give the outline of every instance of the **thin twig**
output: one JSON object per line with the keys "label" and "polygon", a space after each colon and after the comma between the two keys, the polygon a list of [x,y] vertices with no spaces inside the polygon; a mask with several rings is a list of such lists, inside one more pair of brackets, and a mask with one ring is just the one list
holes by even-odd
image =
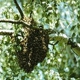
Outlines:
{"label": "thin twig", "polygon": [[18,0],[14,0],[14,2],[21,16],[21,20],[23,20],[24,16],[24,14],[19,5],[17,1]]}
{"label": "thin twig", "polygon": [[33,8],[34,0],[32,0],[30,5],[31,5],[30,17],[31,18],[32,18],[33,10]]}
{"label": "thin twig", "polygon": [[54,43],[49,43],[50,45],[55,46],[57,44],[58,44],[59,41],[57,41],[53,44]]}

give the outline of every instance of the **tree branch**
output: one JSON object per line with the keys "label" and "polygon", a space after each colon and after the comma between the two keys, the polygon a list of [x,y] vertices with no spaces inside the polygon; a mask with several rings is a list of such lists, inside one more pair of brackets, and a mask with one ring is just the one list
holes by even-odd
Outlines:
{"label": "tree branch", "polygon": [[[26,21],[26,22],[23,20],[18,20],[6,19],[0,19],[0,22],[4,23],[8,23],[17,24],[22,24],[29,28],[34,29],[38,29],[38,28],[30,26],[32,25]],[[55,33],[53,34],[57,33],[53,30],[51,29],[45,29],[48,33],[49,34],[50,34]]]}
{"label": "tree branch", "polygon": [[17,24],[22,24],[30,28],[30,24],[27,24],[29,23],[22,21],[24,20],[16,20],[4,19],[0,19],[0,22],[12,23]]}
{"label": "tree branch", "polygon": [[14,2],[21,16],[21,20],[23,20],[24,16],[24,14],[19,5],[17,1],[18,0],[14,0]]}
{"label": "tree branch", "polygon": [[[65,42],[65,44],[70,45],[73,52],[80,56],[80,43],[74,42],[69,39],[65,34],[62,34],[60,35],[55,36],[57,35],[53,36],[52,37],[51,35],[50,40],[54,41],[52,40],[56,41]],[[53,43],[53,45],[54,45],[54,44]]]}
{"label": "tree branch", "polygon": [[0,30],[0,35],[11,35],[15,32],[13,30]]}

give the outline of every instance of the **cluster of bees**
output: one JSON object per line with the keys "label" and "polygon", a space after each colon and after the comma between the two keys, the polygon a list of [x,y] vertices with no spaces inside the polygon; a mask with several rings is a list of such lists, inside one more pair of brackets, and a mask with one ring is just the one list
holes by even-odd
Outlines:
{"label": "cluster of bees", "polygon": [[[32,71],[34,68],[34,66],[43,61],[46,56],[46,54],[48,50],[49,37],[47,32],[45,30],[41,29],[34,29],[24,28],[24,29],[21,33],[21,36],[20,35],[18,36],[17,37],[17,41],[18,41],[17,45],[20,44],[18,45],[22,48],[18,50],[17,51],[17,58],[18,56],[19,65],[24,71],[28,73]],[[21,38],[22,39],[18,38],[19,37],[21,37]]]}

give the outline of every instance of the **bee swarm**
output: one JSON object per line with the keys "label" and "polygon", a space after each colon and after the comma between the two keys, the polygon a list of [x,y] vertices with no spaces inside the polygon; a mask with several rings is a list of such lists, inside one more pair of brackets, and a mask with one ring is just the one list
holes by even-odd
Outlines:
{"label": "bee swarm", "polygon": [[17,50],[17,55],[19,63],[19,66],[26,72],[31,72],[33,69],[36,64],[37,66],[37,63],[42,62],[46,56],[46,54],[48,50],[49,37],[46,31],[42,29],[34,29],[24,28],[24,29],[21,34],[21,38],[23,39],[19,39],[17,40],[16,38],[17,44],[18,45],[20,45],[21,49],[19,50]]}

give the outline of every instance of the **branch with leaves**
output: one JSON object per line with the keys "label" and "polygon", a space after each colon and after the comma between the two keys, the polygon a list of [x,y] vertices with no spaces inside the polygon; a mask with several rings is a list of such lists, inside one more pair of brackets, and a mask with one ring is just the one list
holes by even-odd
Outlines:
{"label": "branch with leaves", "polygon": [[59,41],[64,42],[66,43],[64,44],[70,45],[73,52],[80,56],[80,43],[73,42],[72,40],[65,35],[63,34],[59,34],[61,35],[56,35],[58,36],[54,35],[56,36],[50,38],[50,40],[53,40],[59,42]]}

